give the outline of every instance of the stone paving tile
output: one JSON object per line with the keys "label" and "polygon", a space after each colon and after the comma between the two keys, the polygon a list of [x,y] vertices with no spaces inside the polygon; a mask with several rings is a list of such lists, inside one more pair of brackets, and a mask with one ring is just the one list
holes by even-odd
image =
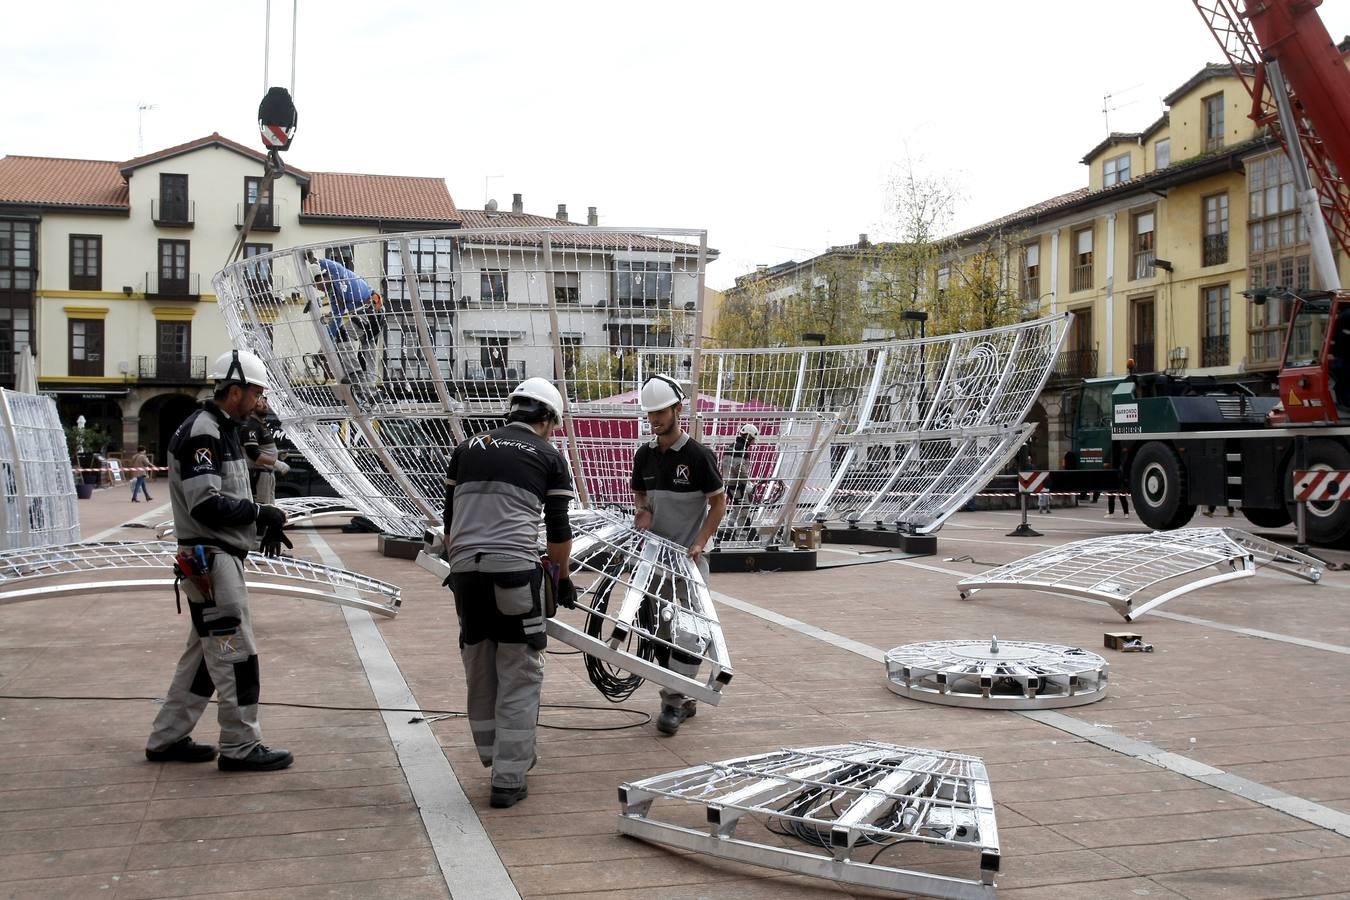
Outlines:
{"label": "stone paving tile", "polygon": [[1350,856],[1305,861],[1231,866],[1159,875],[1154,878],[1166,887],[1194,900],[1209,898],[1272,898],[1314,896],[1324,896],[1334,891],[1341,891],[1350,881]]}
{"label": "stone paving tile", "polygon": [[429,848],[386,851],[368,851],[344,855],[328,855],[316,857],[292,857],[281,860],[251,860],[246,867],[235,861],[199,866],[191,866],[124,872],[115,895],[121,900],[194,895],[227,887],[231,890],[270,890],[283,893],[296,886],[342,884],[354,881],[377,882],[387,878],[398,879],[431,875],[440,871]]}
{"label": "stone paving tile", "polygon": [[128,846],[65,850],[51,850],[39,852],[6,854],[0,857],[0,890],[4,889],[4,883],[53,876],[63,877],[107,873],[119,873],[123,871],[132,848]]}
{"label": "stone paving tile", "polygon": [[1222,868],[1239,861],[1249,864],[1280,863],[1299,860],[1350,855],[1350,839],[1342,838],[1319,847],[1299,839],[1300,833],[1288,835],[1272,834],[1249,835],[1104,849],[1097,851],[1143,876],[1203,869]]}
{"label": "stone paving tile", "polygon": [[1308,831],[1321,831],[1313,825],[1264,807],[1253,807],[1221,811],[1127,817],[1109,817],[1091,821],[1079,821],[1050,825],[1050,829],[1084,846],[1099,849],[1214,839],[1232,836],[1292,833],[1300,835]]}
{"label": "stone paving tile", "polygon": [[112,891],[120,885],[122,875],[109,873],[107,874],[70,876],[26,879],[0,883],[0,900],[69,900],[74,897],[93,897],[112,896]]}
{"label": "stone paving tile", "polygon": [[136,870],[226,864],[232,859],[264,860],[364,854],[370,852],[429,847],[429,840],[421,823],[378,827],[337,829],[318,832],[140,844],[133,849],[126,861],[127,869]]}
{"label": "stone paving tile", "polygon": [[[1095,880],[1091,881],[1090,896],[1095,900],[1112,900],[1117,897],[1123,900],[1137,900],[1141,897],[1158,898],[1179,898],[1183,895],[1163,887],[1153,880],[1142,878],[1122,878],[1105,880]],[[1083,883],[1056,885],[1045,885],[1029,888],[1008,888],[1000,887],[998,895],[1001,900],[1081,900],[1085,895]]]}
{"label": "stone paving tile", "polygon": [[[287,900],[368,900],[373,897],[397,898],[401,900],[435,900],[451,896],[440,873],[433,876],[392,878],[386,877],[373,880],[303,886],[287,886],[284,895]],[[197,892],[194,897],[208,900],[277,900],[278,895],[275,888],[255,891]]]}

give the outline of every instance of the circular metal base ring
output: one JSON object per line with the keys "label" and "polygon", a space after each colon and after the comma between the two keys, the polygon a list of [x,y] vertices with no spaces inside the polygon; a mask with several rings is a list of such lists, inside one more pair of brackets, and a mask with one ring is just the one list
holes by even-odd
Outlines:
{"label": "circular metal base ring", "polygon": [[1075,647],[1027,641],[999,641],[996,637],[993,641],[975,640],[933,641],[896,647],[886,654],[887,687],[896,694],[917,700],[945,705],[1001,710],[1049,709],[1086,705],[1105,697],[1108,680],[1108,663],[1101,656]]}

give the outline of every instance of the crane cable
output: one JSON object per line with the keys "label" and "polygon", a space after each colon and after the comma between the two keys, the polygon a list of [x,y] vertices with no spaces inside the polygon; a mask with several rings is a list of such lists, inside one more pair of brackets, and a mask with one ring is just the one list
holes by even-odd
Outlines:
{"label": "crane cable", "polygon": [[[269,148],[264,177],[260,182],[253,203],[249,206],[239,235],[226,257],[226,265],[241,258],[265,196],[270,198],[273,183],[285,173],[285,166],[280,157],[280,151],[289,147],[290,138],[286,137],[285,146]],[[259,124],[263,126],[263,107],[267,106],[272,96],[270,85],[270,46],[271,0],[266,1],[264,43],[263,105],[260,109]],[[286,99],[291,102],[289,134],[293,135],[295,117],[293,104],[296,76],[296,54],[298,31],[298,0],[293,0],[290,92]]]}

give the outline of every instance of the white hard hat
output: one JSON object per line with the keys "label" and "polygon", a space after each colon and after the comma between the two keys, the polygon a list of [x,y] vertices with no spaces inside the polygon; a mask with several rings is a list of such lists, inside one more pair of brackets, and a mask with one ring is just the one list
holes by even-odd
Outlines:
{"label": "white hard hat", "polygon": [[759,430],[753,423],[744,423],[739,430],[739,434],[755,438],[759,437]]}
{"label": "white hard hat", "polygon": [[553,383],[541,377],[531,377],[520,383],[509,395],[509,401],[513,407],[517,399],[529,399],[541,403],[551,411],[555,422],[561,423],[563,416],[563,401],[560,393]]}
{"label": "white hard hat", "polygon": [[220,355],[213,365],[208,377],[215,382],[233,383],[242,385],[254,385],[267,389],[270,385],[266,366],[258,356],[246,350],[233,350]]}
{"label": "white hard hat", "polygon": [[667,376],[658,374],[650,376],[643,385],[640,394],[639,403],[640,409],[644,412],[654,412],[662,410],[680,403],[685,399],[685,393],[674,380]]}
{"label": "white hard hat", "polygon": [[325,273],[321,266],[316,262],[312,262],[308,264],[308,268],[311,280],[317,280],[325,274]]}

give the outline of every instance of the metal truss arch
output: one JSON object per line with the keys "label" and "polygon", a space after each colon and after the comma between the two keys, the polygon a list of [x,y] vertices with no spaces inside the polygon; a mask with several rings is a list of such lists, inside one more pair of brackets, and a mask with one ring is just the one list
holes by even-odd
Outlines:
{"label": "metal truss arch", "polygon": [[[708,251],[706,233],[697,230],[555,226],[476,228],[367,237],[321,246],[291,248],[232,263],[213,279],[220,309],[236,345],[257,351],[269,367],[274,407],[295,444],[343,498],[387,532],[413,537],[439,522],[446,457],[464,437],[500,424],[508,391],[526,377],[544,376],[562,387],[568,410],[555,441],[568,460],[585,507],[631,509],[631,455],[649,432],[636,398],[644,378],[657,371],[688,383],[688,425],[719,459],[733,504],[720,542],[728,546],[766,545],[783,540],[791,527],[819,520],[878,523],[912,532],[933,532],[1009,460],[1031,432],[1025,418],[1053,368],[1071,318],[1066,314],[972,333],[841,346],[756,349],[705,349],[699,324]],[[309,274],[307,252],[339,262],[353,275],[317,284]],[[760,439],[748,450],[735,441],[744,425],[755,425]]]}
{"label": "metal truss arch", "polygon": [[[88,542],[0,552],[0,605],[57,596],[168,589],[175,583],[170,571],[179,546],[169,542],[148,541],[140,542]],[[244,576],[250,591],[317,600],[361,609],[388,618],[396,617],[401,603],[401,587],[355,572],[289,557],[274,558],[251,552],[244,562]],[[161,574],[157,577],[146,577],[147,569]]]}
{"label": "metal truss arch", "polygon": [[1234,528],[1191,528],[1145,534],[1112,535],[1068,543],[961,580],[957,586],[963,600],[979,591],[995,588],[1021,588],[1106,602],[1128,622],[1177,597],[1204,587],[1254,575],[1258,568],[1269,568],[1314,584],[1320,581],[1325,566],[1320,560]]}

